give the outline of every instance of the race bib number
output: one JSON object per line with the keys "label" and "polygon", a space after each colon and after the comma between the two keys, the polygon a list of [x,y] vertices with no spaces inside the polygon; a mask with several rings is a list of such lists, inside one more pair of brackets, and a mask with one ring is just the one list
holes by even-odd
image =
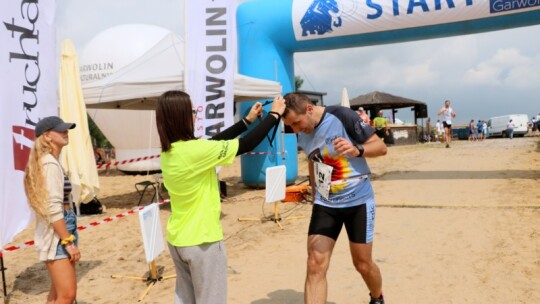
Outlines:
{"label": "race bib number", "polygon": [[328,200],[330,191],[332,171],[333,171],[333,167],[320,162],[314,162],[314,171],[316,176],[315,179],[317,190],[324,198]]}

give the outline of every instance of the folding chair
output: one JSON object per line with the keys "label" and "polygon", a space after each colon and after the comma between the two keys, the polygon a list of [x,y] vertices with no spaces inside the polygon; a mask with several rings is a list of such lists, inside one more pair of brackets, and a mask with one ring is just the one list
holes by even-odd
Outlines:
{"label": "folding chair", "polygon": [[154,193],[152,197],[150,202],[153,202],[156,197],[158,202],[161,198],[160,192],[161,184],[161,178],[162,178],[161,174],[157,174],[153,175],[154,179],[154,181],[152,181],[148,180],[136,183],[135,187],[137,191],[140,195],[140,198],[137,206],[140,206],[141,203],[146,191],[150,186],[154,191]]}

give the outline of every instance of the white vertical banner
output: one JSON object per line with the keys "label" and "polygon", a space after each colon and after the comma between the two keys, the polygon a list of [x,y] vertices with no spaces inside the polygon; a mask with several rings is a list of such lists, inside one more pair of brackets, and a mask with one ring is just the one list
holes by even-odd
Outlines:
{"label": "white vertical banner", "polygon": [[234,76],[236,69],[236,0],[199,0],[197,1],[185,1],[186,9],[186,55],[185,66],[186,92],[190,95],[194,107],[197,111],[195,127],[195,136],[206,138],[217,134],[234,123]]}
{"label": "white vertical banner", "polygon": [[43,117],[57,114],[57,69],[55,51],[55,1],[10,0],[0,2],[0,93],[0,234],[0,250],[18,233],[27,227],[32,219],[32,213],[27,203],[23,185],[24,171],[35,136],[34,131],[35,124]]}

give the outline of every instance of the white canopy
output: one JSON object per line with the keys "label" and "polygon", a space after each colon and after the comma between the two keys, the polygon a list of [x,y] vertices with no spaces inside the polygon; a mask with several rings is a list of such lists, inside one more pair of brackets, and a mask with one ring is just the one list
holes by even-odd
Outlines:
{"label": "white canopy", "polygon": [[[182,39],[176,34],[171,32],[139,58],[110,75],[98,81],[91,82],[83,85],[83,92],[87,108],[111,109],[116,108],[146,110],[154,109],[157,98],[164,92],[168,90],[182,90],[184,79],[184,45]],[[259,79],[236,74],[234,82],[235,101],[255,100],[273,97],[281,93],[281,85],[277,82]]]}

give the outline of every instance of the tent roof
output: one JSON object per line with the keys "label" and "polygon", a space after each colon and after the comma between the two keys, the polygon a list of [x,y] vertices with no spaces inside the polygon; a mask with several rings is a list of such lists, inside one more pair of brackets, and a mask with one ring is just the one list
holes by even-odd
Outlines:
{"label": "tent roof", "polygon": [[426,103],[412,99],[407,98],[393,95],[383,92],[375,91],[364,95],[361,95],[355,98],[350,100],[350,104],[352,109],[356,110],[360,107],[369,108],[385,109],[389,109],[418,106],[422,107],[427,107]]}
{"label": "tent roof", "polygon": [[[115,108],[145,110],[154,109],[158,97],[164,92],[170,90],[182,90],[184,81],[184,45],[182,40],[176,33],[170,33],[139,58],[116,72],[98,81],[91,82],[83,85],[83,94],[88,108],[117,109]],[[273,97],[280,94],[282,90],[281,85],[277,82],[249,77],[243,75],[235,74],[234,87],[235,101],[255,100]]]}

